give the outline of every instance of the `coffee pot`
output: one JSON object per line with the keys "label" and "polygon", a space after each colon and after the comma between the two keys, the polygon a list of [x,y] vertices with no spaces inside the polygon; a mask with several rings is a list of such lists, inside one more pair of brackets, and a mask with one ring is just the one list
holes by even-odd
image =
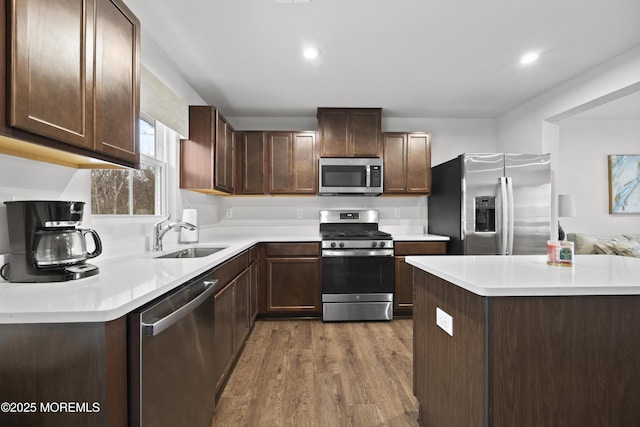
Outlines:
{"label": "coffee pot", "polygon": [[[85,262],[89,259],[97,257],[102,251],[101,240],[95,230],[78,228],[81,224],[84,202],[70,201],[16,201],[6,203],[10,247],[9,262],[0,268],[0,276],[11,282],[51,282],[73,280],[98,274],[99,268]],[[94,250],[88,251],[88,239]]]}
{"label": "coffee pot", "polygon": [[[102,250],[100,238],[94,230],[88,229],[44,229],[36,232],[35,237],[35,247],[33,255],[33,261],[36,267],[41,268],[55,268],[68,266],[84,262],[88,259],[98,256]],[[94,243],[95,249],[91,252],[87,252],[86,235],[91,235]]]}

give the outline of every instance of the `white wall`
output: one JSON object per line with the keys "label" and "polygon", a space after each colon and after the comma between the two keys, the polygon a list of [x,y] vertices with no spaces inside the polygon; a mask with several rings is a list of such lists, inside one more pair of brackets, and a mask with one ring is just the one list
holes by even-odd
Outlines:
{"label": "white wall", "polygon": [[559,163],[563,166],[557,170],[556,177],[557,193],[562,194],[574,194],[576,202],[577,218],[560,218],[564,231],[598,234],[620,234],[625,233],[640,234],[640,215],[609,215],[608,210],[609,203],[608,176],[608,154],[640,154],[640,120],[586,120],[569,119],[559,122],[560,130]]}
{"label": "white wall", "polygon": [[312,230],[317,231],[319,222],[319,211],[325,209],[375,209],[379,211],[380,224],[384,228],[402,233],[422,233],[426,230],[427,214],[426,196],[416,197],[401,197],[391,196],[369,197],[350,197],[282,196],[267,196],[265,197],[223,197],[219,199],[221,221],[219,225],[223,227],[260,225],[265,226],[308,227]]}
{"label": "white wall", "polygon": [[81,176],[87,172],[66,167],[19,158],[0,154],[0,254],[9,252],[8,230],[5,201],[24,200],[72,200],[83,201],[90,205],[90,188],[87,181]]}
{"label": "white wall", "polygon": [[[552,210],[553,222],[557,220],[556,195],[562,193],[559,180],[567,169],[576,169],[575,156],[571,157],[563,156],[563,150],[559,123],[576,114],[640,90],[640,45],[625,53],[530,101],[505,114],[497,119],[497,151],[551,153],[552,183]],[[618,220],[611,222],[613,218],[603,216],[588,225],[603,230],[617,228],[622,222]],[[601,200],[607,197],[608,192],[602,193],[599,189],[597,194],[593,194],[593,200]],[[598,203],[587,208],[597,210],[602,207]],[[616,136],[613,132],[606,139],[610,140]],[[584,148],[579,151],[588,156]],[[567,227],[563,227],[568,231],[574,231]]]}
{"label": "white wall", "polygon": [[612,60],[520,106],[498,118],[497,123],[497,147],[499,151],[542,153],[552,151],[556,134],[547,130],[546,122],[554,122],[608,101],[615,97],[619,97],[640,89],[640,45]]}

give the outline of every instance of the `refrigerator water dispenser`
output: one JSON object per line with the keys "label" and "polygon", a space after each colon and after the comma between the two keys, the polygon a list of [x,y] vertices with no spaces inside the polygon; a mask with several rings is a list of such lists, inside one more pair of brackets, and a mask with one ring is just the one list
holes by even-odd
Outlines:
{"label": "refrigerator water dispenser", "polygon": [[496,227],[495,202],[495,197],[491,196],[475,197],[475,232],[496,232]]}

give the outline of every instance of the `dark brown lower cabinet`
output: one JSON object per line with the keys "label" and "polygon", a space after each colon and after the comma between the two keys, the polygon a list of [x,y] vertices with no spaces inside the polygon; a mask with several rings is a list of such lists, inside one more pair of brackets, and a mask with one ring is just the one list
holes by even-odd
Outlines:
{"label": "dark brown lower cabinet", "polygon": [[302,314],[314,316],[321,316],[321,264],[319,243],[267,243],[266,248],[266,313],[275,314]]}
{"label": "dark brown lower cabinet", "polygon": [[108,322],[44,324],[0,324],[0,401],[3,405],[0,414],[0,426],[100,426],[115,427],[127,425],[127,345],[126,317]]}
{"label": "dark brown lower cabinet", "polygon": [[250,287],[249,304],[250,326],[253,326],[258,313],[258,300],[259,278],[258,247],[256,246],[250,250],[250,254],[249,279]]}
{"label": "dark brown lower cabinet", "polygon": [[216,381],[216,389],[219,396],[231,372],[231,368],[237,359],[250,331],[251,325],[251,277],[250,254],[252,250],[245,251],[214,269],[214,277],[219,280],[216,286],[220,289],[215,293],[215,335],[216,347],[214,357],[214,377]]}
{"label": "dark brown lower cabinet", "polygon": [[394,314],[398,316],[408,316],[412,314],[414,293],[413,286],[413,270],[411,266],[405,262],[405,257],[409,255],[442,255],[446,254],[446,241],[417,242],[394,242],[395,262],[394,293]]}
{"label": "dark brown lower cabinet", "polygon": [[[415,296],[414,315],[414,392],[420,405],[419,414],[421,426],[509,427],[560,426],[567,427],[638,426],[640,420],[640,295],[621,296],[485,297],[477,295],[421,270],[414,269]],[[449,335],[435,324],[435,312],[437,307],[453,317],[453,335]]]}
{"label": "dark brown lower cabinet", "polygon": [[216,381],[216,390],[220,390],[226,374],[229,370],[233,361],[234,351],[234,331],[233,327],[234,323],[235,287],[233,281],[215,295],[215,340],[216,344],[214,358],[215,369],[213,374]]}
{"label": "dark brown lower cabinet", "polygon": [[250,329],[250,269],[248,268],[241,273],[235,281],[235,308],[233,329],[234,333],[234,353],[238,353],[248,336]]}

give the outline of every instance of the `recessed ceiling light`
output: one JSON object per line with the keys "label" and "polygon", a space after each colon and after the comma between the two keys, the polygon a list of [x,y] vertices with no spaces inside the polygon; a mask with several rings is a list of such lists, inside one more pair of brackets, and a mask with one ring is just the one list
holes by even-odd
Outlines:
{"label": "recessed ceiling light", "polygon": [[526,54],[521,57],[520,62],[522,64],[530,64],[534,62],[539,58],[539,54],[536,52],[531,52]]}
{"label": "recessed ceiling light", "polygon": [[304,49],[303,54],[305,58],[310,59],[314,59],[318,57],[320,52],[318,48],[314,47],[308,47]]}

